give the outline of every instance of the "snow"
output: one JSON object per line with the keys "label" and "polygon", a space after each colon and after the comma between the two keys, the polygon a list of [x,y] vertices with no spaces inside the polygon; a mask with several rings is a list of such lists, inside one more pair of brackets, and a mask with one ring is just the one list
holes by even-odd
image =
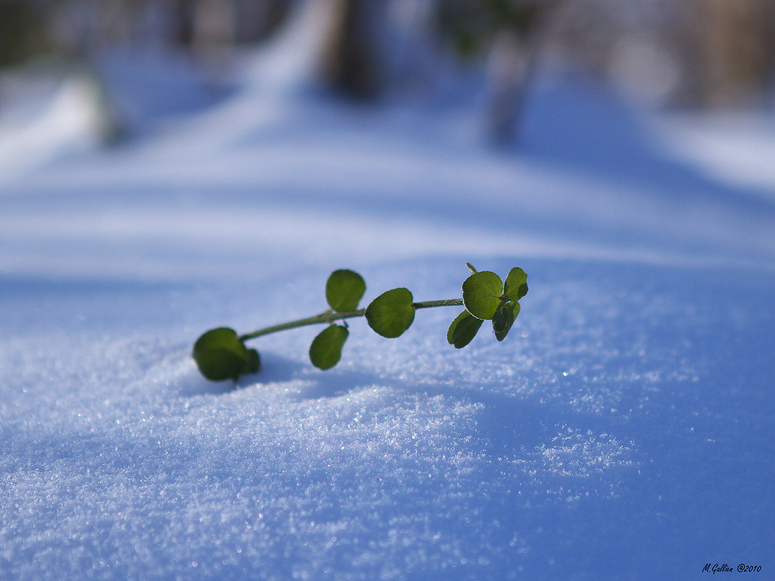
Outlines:
{"label": "snow", "polygon": [[717,180],[735,187],[751,189],[771,201],[775,187],[775,166],[772,162],[775,157],[775,117],[771,112],[757,114],[733,112],[725,112],[699,117],[695,115],[683,115],[673,119],[667,118],[657,125],[664,137],[665,143],[675,156],[686,161]]}
{"label": "snow", "polygon": [[[99,108],[99,91],[89,79],[74,76],[54,83],[54,87],[45,86],[39,87],[26,87],[22,80],[22,90],[10,90],[12,106],[0,118],[0,169],[3,182],[12,179],[35,167],[50,161],[67,149],[78,151],[91,149],[97,145],[104,121]],[[22,95],[13,95],[19,91]]]}
{"label": "snow", "polygon": [[[214,100],[188,95],[177,113],[160,106],[144,117],[138,134],[111,148],[73,151],[71,134],[23,168],[0,156],[0,166],[18,168],[0,187],[0,579],[694,579],[707,563],[761,565],[764,579],[773,572],[773,428],[775,210],[769,181],[731,181],[675,153],[686,120],[637,115],[601,89],[576,81],[542,79],[527,105],[520,150],[492,150],[478,133],[477,109],[357,108],[298,83],[309,78],[308,62],[299,59],[297,77],[279,75],[269,91],[257,73],[287,53],[275,47],[246,57],[234,89]],[[458,309],[423,310],[402,338],[387,341],[354,319],[340,365],[322,373],[307,362],[307,349],[318,328],[299,329],[255,339],[265,368],[233,385],[201,379],[189,354],[195,337],[209,328],[228,324],[241,332],[323,311],[325,278],[334,268],[354,268],[368,281],[365,303],[391,287],[408,286],[418,301],[459,297],[467,261],[502,274],[518,264],[529,273],[530,290],[515,328],[501,345],[486,331],[460,352],[445,344],[446,329]],[[768,168],[768,149],[752,147],[746,163]],[[118,83],[128,61],[117,57],[109,67]],[[763,130],[734,132],[753,146]],[[739,162],[720,147],[715,153],[729,168]],[[165,76],[148,66],[152,83]]]}

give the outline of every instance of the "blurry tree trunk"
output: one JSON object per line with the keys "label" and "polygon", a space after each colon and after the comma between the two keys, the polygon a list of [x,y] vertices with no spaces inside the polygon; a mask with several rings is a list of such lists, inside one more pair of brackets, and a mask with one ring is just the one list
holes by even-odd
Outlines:
{"label": "blurry tree trunk", "polygon": [[196,0],[172,0],[172,34],[177,44],[185,46],[191,45],[194,39],[196,4]]}
{"label": "blurry tree trunk", "polygon": [[45,27],[44,7],[22,0],[0,0],[0,66],[18,63],[49,48]]}
{"label": "blurry tree trunk", "polygon": [[211,51],[216,48],[232,44],[234,40],[235,24],[234,6],[232,0],[197,0],[195,7],[194,34],[194,43],[197,47],[206,51]]}
{"label": "blurry tree trunk", "polygon": [[507,143],[514,140],[518,132],[518,126],[526,92],[534,74],[541,45],[545,39],[552,15],[560,3],[561,0],[539,1],[523,4],[520,12],[514,12],[512,17],[501,30],[496,37],[490,52],[488,67],[488,127],[491,138],[497,143]]}
{"label": "blurry tree trunk", "polygon": [[487,109],[489,134],[497,143],[506,143],[513,139],[517,130],[518,119],[535,62],[535,50],[522,38],[510,31],[502,31],[496,38],[490,53],[488,67],[488,100]]}
{"label": "blurry tree trunk", "polygon": [[763,30],[762,42],[764,51],[762,89],[765,94],[765,97],[770,99],[772,104],[775,104],[775,1],[765,2],[763,17],[761,23]]}
{"label": "blurry tree trunk", "polygon": [[689,18],[691,49],[695,53],[686,56],[690,64],[688,73],[693,75],[697,101],[702,105],[709,106],[733,105],[759,101],[762,97],[766,79],[771,76],[775,49],[773,41],[773,0],[692,0],[692,10]]}
{"label": "blurry tree trunk", "polygon": [[335,21],[323,67],[323,77],[328,84],[352,97],[364,100],[371,100],[377,97],[381,88],[381,75],[379,57],[380,17],[384,16],[385,0],[333,0],[337,2]]}
{"label": "blurry tree trunk", "polygon": [[288,14],[292,3],[288,0],[234,0],[234,8],[235,22],[234,39],[236,43],[244,44],[259,41],[276,30]]}

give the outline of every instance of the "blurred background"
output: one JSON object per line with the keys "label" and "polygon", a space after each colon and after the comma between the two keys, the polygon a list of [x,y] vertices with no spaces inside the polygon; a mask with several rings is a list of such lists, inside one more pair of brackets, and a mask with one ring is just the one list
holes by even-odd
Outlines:
{"label": "blurred background", "polygon": [[[319,86],[362,103],[402,100],[427,104],[473,98],[486,112],[487,130],[494,140],[513,139],[517,133],[521,99],[539,64],[568,69],[617,88],[630,99],[650,107],[708,110],[772,107],[775,82],[775,3],[770,0],[54,0],[0,0],[0,130],[34,117],[35,106],[53,98],[100,101],[101,113],[89,122],[101,140],[110,141],[132,132],[133,125],[165,108],[180,110],[197,107],[228,92],[229,71],[240,55],[278,35],[309,3],[322,5],[319,27],[326,41],[317,48],[315,75]],[[173,60],[197,71],[196,90],[186,91],[184,82],[166,99],[144,95],[132,85],[129,62],[142,69],[148,54]],[[157,89],[179,70],[169,66],[156,81]],[[124,61],[122,80],[110,77],[121,57]],[[146,82],[143,91],[154,91],[154,85]]]}

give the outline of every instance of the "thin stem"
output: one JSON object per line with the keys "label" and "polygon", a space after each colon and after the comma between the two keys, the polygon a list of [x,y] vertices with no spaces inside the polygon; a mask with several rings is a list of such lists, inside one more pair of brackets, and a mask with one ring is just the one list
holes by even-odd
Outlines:
{"label": "thin stem", "polygon": [[463,299],[448,299],[446,300],[441,300],[413,303],[414,309],[430,308],[444,306],[463,306]]}
{"label": "thin stem", "polygon": [[[341,312],[327,311],[315,316],[268,327],[249,333],[239,336],[239,340],[243,341],[261,336],[288,329],[317,324],[328,323],[338,320],[357,317],[364,316],[366,309],[359,309],[353,311]],[[458,306],[463,305],[462,299],[449,299],[447,300],[442,300],[413,303],[413,307],[417,309],[447,306]]]}
{"label": "thin stem", "polygon": [[327,311],[315,316],[268,327],[246,334],[240,336],[239,339],[243,341],[249,339],[283,330],[299,327],[332,322],[337,320],[362,316],[365,314],[365,309],[360,309],[355,311],[341,312]]}

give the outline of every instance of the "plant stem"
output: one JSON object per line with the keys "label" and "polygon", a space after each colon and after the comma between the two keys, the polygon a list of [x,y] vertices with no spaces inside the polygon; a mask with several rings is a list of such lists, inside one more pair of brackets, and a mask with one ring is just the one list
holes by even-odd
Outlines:
{"label": "plant stem", "polygon": [[[327,311],[315,316],[268,327],[249,333],[239,336],[239,340],[243,341],[261,336],[288,329],[317,324],[328,323],[338,320],[357,317],[364,316],[366,309],[358,309],[358,310],[343,312]],[[443,300],[420,302],[411,304],[415,309],[419,309],[446,306],[463,306],[463,299],[448,299]]]}
{"label": "plant stem", "polygon": [[264,335],[288,329],[305,326],[324,323],[329,323],[336,320],[363,316],[365,313],[365,309],[354,310],[356,311],[341,312],[327,311],[315,316],[268,327],[246,334],[240,336],[239,339],[243,341]]}
{"label": "plant stem", "polygon": [[413,303],[414,309],[430,308],[444,306],[463,306],[463,299],[448,299],[446,300],[441,300]]}

